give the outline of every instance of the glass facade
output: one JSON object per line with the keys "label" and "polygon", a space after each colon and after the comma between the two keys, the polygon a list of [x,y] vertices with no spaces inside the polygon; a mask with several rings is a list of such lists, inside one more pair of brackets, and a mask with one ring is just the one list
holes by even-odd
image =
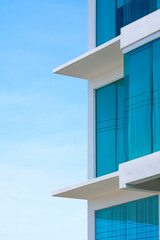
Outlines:
{"label": "glass facade", "polygon": [[118,81],[103,87],[96,90],[96,146],[97,152],[96,150],[97,165],[96,167],[97,171],[96,175],[99,176],[118,170],[119,163],[123,162],[123,106],[123,102],[124,96],[123,98],[124,80],[122,79]]}
{"label": "glass facade", "polygon": [[96,3],[96,46],[98,46],[106,42],[119,35],[120,33],[120,28],[139,19],[144,16],[160,8],[160,0],[107,0],[97,0]]}
{"label": "glass facade", "polygon": [[155,40],[157,41],[154,41],[152,50],[153,52],[153,77],[152,75],[153,81],[153,111],[152,122],[153,126],[152,130],[153,140],[153,152],[158,151],[160,150],[160,111],[160,53],[160,40]]}
{"label": "glass facade", "polygon": [[115,37],[116,35],[116,28],[115,30],[116,23],[116,19],[115,14],[116,4],[115,0],[112,1],[108,0],[97,0],[96,5],[96,46],[98,46],[111,39]]}
{"label": "glass facade", "polygon": [[125,156],[125,161],[131,160],[136,158],[141,157],[156,151],[160,151],[160,128],[159,124],[160,120],[160,59],[159,51],[160,53],[160,38],[135,50],[125,55],[125,85],[124,111],[125,121],[125,139],[125,150],[124,148]]}
{"label": "glass facade", "polygon": [[124,80],[122,79],[110,84],[96,90],[96,177],[104,175],[118,170],[119,164],[131,160],[141,157],[160,150],[160,72],[160,38],[126,54],[125,53],[124,66]]}
{"label": "glass facade", "polygon": [[152,120],[151,116],[152,114],[152,81],[151,76],[152,72],[151,57],[151,50],[149,45],[138,50],[132,52],[126,55],[125,61],[128,61],[127,65],[129,65],[129,73],[125,79],[126,94],[125,99],[125,118],[126,122],[125,141],[125,145],[126,161],[134,159],[152,153],[152,143],[151,138],[152,134],[151,130]]}
{"label": "glass facade", "polygon": [[159,240],[159,200],[158,196],[151,197],[135,201],[120,205],[100,210],[95,212],[96,228],[96,240],[121,240],[119,239],[126,240],[131,240],[135,239],[144,240],[150,239]]}

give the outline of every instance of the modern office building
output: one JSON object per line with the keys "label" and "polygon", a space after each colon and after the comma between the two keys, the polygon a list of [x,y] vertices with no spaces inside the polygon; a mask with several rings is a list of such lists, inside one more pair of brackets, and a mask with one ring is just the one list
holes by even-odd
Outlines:
{"label": "modern office building", "polygon": [[80,78],[88,80],[88,181],[60,190],[54,192],[53,196],[70,198],[85,199],[88,201],[88,240],[117,240],[121,239],[126,240],[142,240],[149,239],[160,240],[160,0],[88,0],[88,52],[55,69],[54,73]]}

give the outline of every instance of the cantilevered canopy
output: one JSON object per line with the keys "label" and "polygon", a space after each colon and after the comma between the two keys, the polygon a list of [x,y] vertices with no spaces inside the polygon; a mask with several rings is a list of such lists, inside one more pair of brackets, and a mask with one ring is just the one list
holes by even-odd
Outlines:
{"label": "cantilevered canopy", "polygon": [[110,70],[120,65],[123,65],[123,55],[121,50],[120,49],[120,36],[117,37],[98,47],[93,49],[82,55],[76,58],[53,70],[54,73],[64,75],[85,79],[89,80]]}
{"label": "cantilevered canopy", "polygon": [[111,192],[115,191],[119,189],[119,177],[118,172],[114,172],[114,173],[109,174],[101,177],[92,179],[87,181],[86,182],[75,185],[53,192],[52,196],[55,197],[62,197],[80,199],[85,199],[90,200],[107,194]]}

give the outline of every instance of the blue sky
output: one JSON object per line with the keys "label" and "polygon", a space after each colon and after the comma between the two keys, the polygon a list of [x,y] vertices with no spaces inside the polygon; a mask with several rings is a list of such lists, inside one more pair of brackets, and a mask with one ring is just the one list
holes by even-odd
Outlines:
{"label": "blue sky", "polygon": [[52,69],[78,56],[87,51],[87,0],[13,0],[1,0],[0,17],[0,99],[0,203],[0,240],[33,240],[52,239],[57,240],[68,239],[85,240],[87,236],[86,215],[86,201],[52,198],[50,193],[54,190],[86,180],[87,174],[87,82],[84,80],[60,76],[52,74]]}

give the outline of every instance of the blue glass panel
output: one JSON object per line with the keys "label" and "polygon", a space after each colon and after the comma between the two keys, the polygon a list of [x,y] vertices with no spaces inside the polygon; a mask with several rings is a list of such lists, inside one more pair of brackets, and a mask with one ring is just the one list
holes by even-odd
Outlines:
{"label": "blue glass panel", "polygon": [[[148,239],[152,239],[159,240],[159,206],[157,206],[158,198],[158,196],[150,198],[150,202],[148,199],[147,204],[147,210],[148,208],[147,215],[147,237]],[[156,206],[158,207],[155,207]]]}
{"label": "blue glass panel", "polygon": [[96,150],[97,174],[96,172],[97,177],[113,172],[117,170],[120,163],[124,162],[124,158],[123,129],[123,119],[124,121],[123,112],[123,100],[124,96],[123,92],[124,86],[124,80],[122,79],[118,81],[108,85],[101,88],[96,91]]}
{"label": "blue glass panel", "polygon": [[121,206],[117,206],[109,208],[96,211],[96,240],[103,239],[108,239],[123,240],[125,236],[125,205],[119,205]]}
{"label": "blue glass panel", "polygon": [[136,219],[136,201],[128,203],[126,205],[126,239],[129,240],[136,239],[136,230],[137,226]]}
{"label": "blue glass panel", "polygon": [[119,35],[120,33],[120,29],[124,26],[145,16],[160,8],[160,0],[107,0],[97,0],[96,13],[96,46],[98,46],[111,39]]}
{"label": "blue glass panel", "polygon": [[116,36],[116,0],[111,0],[113,1],[107,0],[97,0],[96,3],[96,46],[98,46],[108,41]]}
{"label": "blue glass panel", "polygon": [[117,109],[117,133],[116,137],[117,135],[116,152],[116,170],[118,170],[119,164],[124,162],[124,79],[120,79],[122,80],[117,81],[117,105],[116,103]]}
{"label": "blue glass panel", "polygon": [[[147,207],[148,201],[145,200],[147,199],[143,199],[138,201],[137,202],[137,212],[141,213],[139,215],[138,213],[136,218],[137,224],[137,229],[136,234],[138,239],[147,239],[148,232],[147,221],[147,212],[146,210],[148,206]],[[153,207],[152,210],[153,212]]]}
{"label": "blue glass panel", "polygon": [[117,0],[117,8],[123,7],[125,3],[125,0]]}
{"label": "blue glass panel", "polygon": [[117,0],[116,16],[116,36],[120,35],[120,30],[124,25],[124,8],[125,0]]}
{"label": "blue glass panel", "polygon": [[97,155],[96,160],[97,158],[97,176],[106,175],[104,174],[110,173],[115,171],[116,143],[116,84],[110,84],[106,86],[101,88],[96,91],[96,120],[97,124],[96,125],[97,132],[96,137]]}
{"label": "blue glass panel", "polygon": [[109,240],[114,239],[119,240],[131,240],[135,239],[144,240],[152,240],[150,239],[159,240],[159,203],[158,196],[151,197],[135,201],[120,205],[100,210],[96,211],[95,215],[96,221],[96,240]]}
{"label": "blue glass panel", "polygon": [[125,94],[125,153],[126,161],[134,159],[151,153],[152,149],[151,126],[152,122],[151,116],[152,94],[152,80],[151,76],[152,72],[151,63],[151,50],[149,46],[144,48],[141,48],[128,54],[128,58],[125,58],[125,65],[127,69],[125,73],[129,72],[129,76],[125,76],[125,89],[126,87]]}
{"label": "blue glass panel", "polygon": [[153,42],[153,151],[159,151],[160,149],[160,39],[159,39]]}
{"label": "blue glass panel", "polygon": [[124,26],[143,17],[152,12],[156,10],[157,8],[157,0],[125,0],[124,11]]}

